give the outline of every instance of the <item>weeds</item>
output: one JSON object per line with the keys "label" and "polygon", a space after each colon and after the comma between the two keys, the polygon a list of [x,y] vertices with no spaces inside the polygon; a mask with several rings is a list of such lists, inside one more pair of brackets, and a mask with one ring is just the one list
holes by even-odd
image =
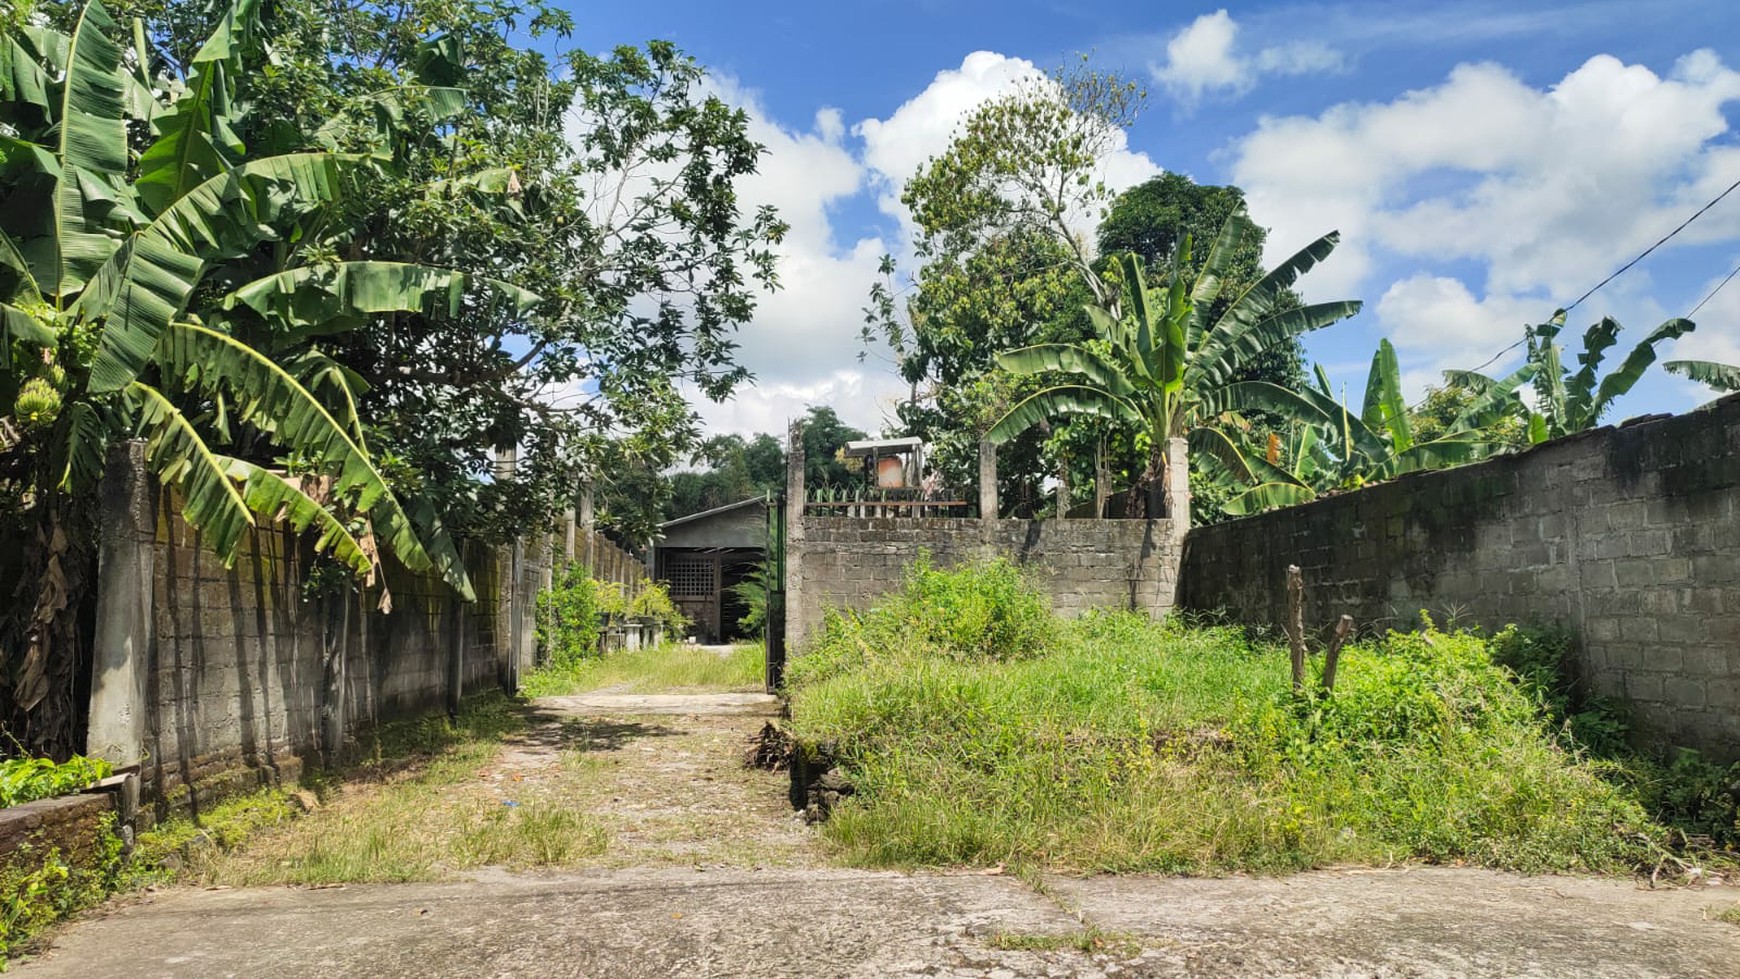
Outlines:
{"label": "weeds", "polygon": [[[1032,628],[1021,657],[972,655],[973,637],[909,626],[947,606],[936,595],[999,595],[1007,570],[984,565],[946,573],[921,569],[905,590],[871,613],[832,617],[817,647],[791,663],[793,733],[808,743],[827,742],[858,790],[824,828],[849,861],[881,866],[1006,864],[1078,871],[1283,872],[1336,863],[1463,862],[1531,871],[1619,871],[1653,864],[1668,834],[1648,816],[1636,791],[1603,778],[1603,764],[1585,759],[1543,722],[1536,697],[1493,659],[1494,642],[1464,631],[1392,635],[1344,650],[1340,683],[1332,698],[1291,694],[1286,653],[1278,647],[1250,644],[1237,630],[1151,623],[1141,616],[1109,613]],[[976,621],[1022,620],[1027,613],[992,609]],[[1030,596],[1016,593],[1015,607],[1030,608]]]}
{"label": "weeds", "polygon": [[0,869],[0,971],[4,971],[8,957],[33,951],[45,929],[68,915],[101,902],[119,885],[126,867],[122,840],[114,828],[114,814],[106,814],[95,838],[92,851],[72,861],[57,847],[46,847],[37,839],[22,844],[10,857],[10,862]]}
{"label": "weeds", "polygon": [[728,654],[685,644],[666,644],[650,649],[621,651],[563,666],[554,665],[534,671],[521,679],[522,693],[529,697],[569,695],[607,688],[627,693],[701,691],[760,690],[764,687],[765,653],[759,643],[734,646]]}
{"label": "weeds", "polygon": [[990,938],[987,944],[992,948],[1007,951],[1024,951],[1041,952],[1073,950],[1088,954],[1128,958],[1140,954],[1142,946],[1133,936],[1119,932],[1111,932],[1090,926],[1064,935],[1000,932]]}
{"label": "weeds", "polygon": [[112,767],[105,760],[75,756],[59,764],[48,758],[20,757],[0,761],[0,808],[77,792],[112,774]]}

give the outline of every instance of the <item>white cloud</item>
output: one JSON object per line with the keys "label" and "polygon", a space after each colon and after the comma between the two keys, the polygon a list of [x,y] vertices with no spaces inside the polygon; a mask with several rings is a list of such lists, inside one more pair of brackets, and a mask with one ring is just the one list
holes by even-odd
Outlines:
{"label": "white cloud", "polygon": [[1381,326],[1390,334],[1406,338],[1407,367],[1420,364],[1430,383],[1440,383],[1431,365],[1442,362],[1471,368],[1520,336],[1524,325],[1540,319],[1540,302],[1508,296],[1477,297],[1458,279],[1421,273],[1393,283],[1378,301],[1375,311]]}
{"label": "white cloud", "polygon": [[[900,221],[903,232],[909,237],[914,233],[906,207],[898,202],[902,186],[931,158],[944,152],[960,124],[982,103],[1009,93],[1024,84],[1047,84],[1045,74],[1030,61],[979,50],[967,56],[958,69],[940,70],[922,92],[905,102],[886,119],[866,118],[852,129],[863,141],[863,161],[872,173],[882,211]],[[1162,169],[1144,153],[1130,151],[1125,131],[1110,132],[1099,178],[1114,191],[1130,187],[1160,173]],[[1089,236],[1098,216],[1083,214],[1078,222]]]}
{"label": "white cloud", "polygon": [[1208,94],[1242,95],[1252,89],[1262,75],[1298,75],[1339,71],[1345,66],[1342,55],[1322,42],[1296,41],[1261,48],[1252,56],[1239,52],[1237,40],[1241,26],[1223,9],[1199,16],[1167,41],[1165,62],[1150,65],[1151,74],[1187,106],[1193,106]]}
{"label": "white cloud", "polygon": [[[1315,117],[1267,118],[1236,146],[1232,178],[1248,192],[1253,214],[1272,229],[1266,257],[1271,263],[1332,228],[1343,232],[1343,245],[1331,261],[1303,281],[1315,299],[1357,293],[1379,263],[1471,263],[1482,272],[1484,297],[1463,281],[1419,274],[1388,287],[1378,313],[1400,349],[1450,365],[1488,332],[1476,319],[1497,316],[1490,340],[1513,336],[1519,311],[1535,319],[1570,301],[1669,230],[1732,179],[1740,165],[1740,149],[1714,142],[1729,133],[1723,107],[1740,98],[1740,76],[1707,50],[1684,57],[1666,77],[1606,55],[1591,58],[1548,89],[1531,88],[1502,66],[1462,64],[1442,84],[1385,102],[1340,104]],[[1603,304],[1644,318],[1660,309],[1642,299],[1648,270],[1640,269],[1606,289],[1581,312],[1596,315]],[[1740,235],[1740,207],[1714,211],[1675,245]]]}
{"label": "white cloud", "polygon": [[894,423],[896,405],[908,395],[907,388],[892,373],[870,369],[835,369],[801,382],[779,382],[761,379],[723,403],[716,404],[691,396],[708,432],[748,435],[765,431],[783,438],[789,421],[803,415],[810,405],[831,405],[843,422],[873,434]]}

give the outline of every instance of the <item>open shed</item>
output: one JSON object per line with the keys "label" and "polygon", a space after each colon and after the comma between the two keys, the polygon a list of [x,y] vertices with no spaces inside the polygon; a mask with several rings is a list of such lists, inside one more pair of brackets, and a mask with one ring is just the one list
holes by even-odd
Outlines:
{"label": "open shed", "polygon": [[654,576],[667,584],[674,602],[694,624],[694,633],[701,642],[720,643],[744,637],[737,623],[748,610],[732,590],[767,558],[767,504],[765,499],[753,498],[662,523],[653,547]]}

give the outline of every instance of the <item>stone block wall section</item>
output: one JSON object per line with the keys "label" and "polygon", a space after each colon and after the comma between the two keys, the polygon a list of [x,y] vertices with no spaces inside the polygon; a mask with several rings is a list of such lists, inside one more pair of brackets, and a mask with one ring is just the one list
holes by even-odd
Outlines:
{"label": "stone block wall section", "polygon": [[[465,543],[461,553],[479,600],[460,603],[443,582],[390,565],[384,570],[391,611],[379,609],[380,590],[335,601],[305,594],[304,581],[313,556],[308,541],[280,527],[251,530],[233,566],[226,568],[182,520],[171,494],[158,489],[146,473],[140,445],[120,446],[105,476],[88,751],[121,767],[140,765],[143,796],[157,812],[199,805],[231,791],[295,778],[307,757],[335,750],[362,728],[396,717],[458,707],[464,697],[498,686],[512,690],[533,661],[535,600],[557,557],[576,537],[563,529],[500,548]],[[600,556],[615,548],[602,538],[592,549]]]}
{"label": "stone block wall section", "polygon": [[1473,466],[1419,475],[1259,516],[1192,530],[1186,540],[1178,597],[1181,608],[1223,612],[1243,624],[1279,627],[1285,567],[1296,563],[1304,572],[1307,622],[1322,628],[1346,612],[1366,627],[1407,626],[1425,609],[1439,621],[1495,628],[1511,623],[1562,623],[1578,636],[1576,669],[1589,691],[1626,700],[1642,742],[1697,747],[1724,761],[1740,758],[1740,395],[1691,413],[1604,428]]}
{"label": "stone block wall section", "polygon": [[1177,488],[1172,496],[1184,520],[997,519],[995,455],[988,445],[980,446],[980,512],[989,518],[870,518],[804,515],[804,462],[800,426],[792,425],[788,453],[786,569],[786,632],[789,649],[800,654],[807,639],[815,635],[828,609],[864,610],[901,584],[905,568],[924,554],[940,567],[986,558],[1003,557],[1026,567],[1062,614],[1075,615],[1094,607],[1143,610],[1156,617],[1172,610],[1182,543],[1178,529],[1188,520],[1187,474],[1181,440],[1172,447],[1175,464],[1167,474]]}

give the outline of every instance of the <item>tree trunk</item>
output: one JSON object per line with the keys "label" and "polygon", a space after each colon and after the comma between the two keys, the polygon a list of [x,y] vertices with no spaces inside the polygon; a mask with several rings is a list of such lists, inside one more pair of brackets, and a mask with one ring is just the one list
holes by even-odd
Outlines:
{"label": "tree trunk", "polygon": [[7,610],[0,614],[0,653],[5,659],[4,683],[0,685],[0,721],[9,737],[0,746],[0,756],[19,750],[60,760],[83,751],[84,734],[79,694],[88,685],[90,637],[83,625],[96,577],[93,510],[89,504],[52,492],[45,494],[26,520],[27,534]]}

